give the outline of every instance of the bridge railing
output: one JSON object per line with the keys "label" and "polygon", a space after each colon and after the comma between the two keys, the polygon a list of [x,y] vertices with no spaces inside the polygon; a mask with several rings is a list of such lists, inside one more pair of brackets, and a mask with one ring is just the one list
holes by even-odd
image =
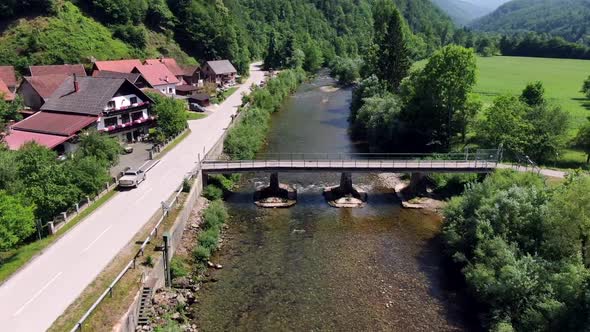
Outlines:
{"label": "bridge railing", "polygon": [[446,169],[488,169],[496,167],[498,161],[497,154],[492,154],[487,153],[454,153],[442,155],[424,154],[346,154],[312,153],[264,154],[255,160],[205,160],[205,167],[210,170],[237,169],[250,169],[280,167],[303,168],[379,168],[402,168],[433,169],[437,168]]}
{"label": "bridge railing", "polygon": [[[297,152],[291,153],[270,153],[258,154],[254,160],[260,161],[265,160],[283,161],[288,160],[311,160],[316,161],[321,160],[325,161],[334,160],[431,160],[468,161],[483,161],[496,162],[498,158],[497,150],[479,150],[472,153],[467,152],[463,153],[447,153],[443,154],[421,153],[301,153]],[[230,160],[236,162],[240,160],[231,156],[225,156],[225,159],[206,159],[207,163],[221,160],[226,161]]]}

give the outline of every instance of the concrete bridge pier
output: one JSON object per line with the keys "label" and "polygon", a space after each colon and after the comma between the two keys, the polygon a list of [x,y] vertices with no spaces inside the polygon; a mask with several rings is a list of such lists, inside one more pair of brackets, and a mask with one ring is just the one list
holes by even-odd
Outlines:
{"label": "concrete bridge pier", "polygon": [[324,195],[331,206],[340,208],[345,207],[353,208],[354,207],[363,207],[367,199],[367,193],[353,185],[352,174],[347,172],[342,172],[340,180],[340,186],[329,187],[324,190]]}
{"label": "concrete bridge pier", "polygon": [[427,174],[418,172],[414,172],[416,173],[411,173],[410,183],[409,184],[404,190],[404,194],[411,196],[414,196],[418,194],[423,193],[426,191],[426,178]]}
{"label": "concrete bridge pier", "polygon": [[290,207],[296,204],[297,196],[297,190],[292,186],[280,183],[279,180],[278,172],[272,172],[270,175],[270,181],[269,186],[262,186],[258,187],[254,195],[255,204],[260,207],[269,208],[283,208]]}

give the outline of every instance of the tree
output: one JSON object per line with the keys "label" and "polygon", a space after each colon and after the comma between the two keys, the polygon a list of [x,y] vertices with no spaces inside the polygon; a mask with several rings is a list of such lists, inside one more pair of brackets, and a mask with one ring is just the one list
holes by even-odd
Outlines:
{"label": "tree", "polygon": [[424,69],[413,72],[408,79],[404,80],[401,88],[403,97],[407,106],[404,112],[404,120],[415,133],[416,139],[420,140],[425,145],[447,149],[456,133],[463,133],[474,111],[468,110],[476,105],[468,102],[472,90],[476,82],[476,59],[473,50],[453,45],[445,47],[434,54],[429,60]]}
{"label": "tree", "polygon": [[156,105],[154,106],[153,111],[157,118],[157,130],[163,137],[168,138],[179,134],[188,126],[187,113],[185,103],[182,101],[152,93],[148,93],[150,97],[154,100]]}
{"label": "tree", "polygon": [[584,92],[589,99],[590,97],[590,75],[584,82],[582,88],[582,92]]}
{"label": "tree", "polygon": [[[579,131],[574,141],[576,145],[577,146],[585,151],[587,155],[587,158],[586,163],[590,163],[590,122],[588,122],[579,130]],[[590,117],[589,120],[590,121]]]}
{"label": "tree", "polygon": [[536,82],[527,84],[520,97],[522,101],[530,106],[540,106],[546,103],[544,96],[545,91],[542,82],[538,81]]}
{"label": "tree", "polygon": [[23,118],[18,111],[22,109],[24,105],[23,104],[22,96],[21,98],[18,94],[13,101],[9,102],[5,101],[2,97],[2,93],[0,93],[0,123],[7,123],[10,121],[19,121]]}
{"label": "tree", "polygon": [[35,232],[35,226],[34,205],[25,205],[15,196],[0,190],[0,250],[3,251],[13,249],[29,237]]}
{"label": "tree", "polygon": [[398,131],[399,120],[399,116],[402,106],[398,97],[392,94],[387,94],[382,97],[373,97],[365,99],[362,107],[359,109],[354,126],[355,134],[366,138],[371,146],[375,147],[379,147],[384,150],[388,150],[388,147],[394,142],[394,138]]}
{"label": "tree", "polygon": [[303,51],[305,55],[305,59],[303,65],[304,70],[311,73],[315,73],[320,69],[323,64],[323,56],[320,48],[316,44],[316,43],[310,40],[303,46]]}
{"label": "tree", "polygon": [[64,166],[64,170],[68,172],[68,176],[72,184],[81,191],[84,195],[92,197],[103,190],[105,187],[105,183],[109,181],[110,177],[108,169],[105,165],[105,161],[95,156],[89,155],[81,158],[69,160]]}
{"label": "tree", "polygon": [[106,135],[101,134],[95,130],[88,130],[79,135],[80,138],[78,154],[82,157],[94,157],[96,161],[102,164],[104,168],[118,164],[120,154],[123,150],[117,140]]}
{"label": "tree", "polygon": [[373,62],[375,67],[374,71],[378,78],[388,83],[391,89],[396,90],[399,86],[403,78],[407,76],[411,64],[402,25],[402,18],[398,10],[391,0],[379,0],[374,7],[374,32],[375,56],[378,58]]}
{"label": "tree", "polygon": [[265,58],[264,59],[264,66],[267,70],[278,69],[281,67],[281,56],[280,43],[278,35],[272,30],[269,37],[268,45]]}
{"label": "tree", "polygon": [[356,59],[336,57],[333,61],[331,67],[331,73],[340,83],[344,85],[348,85],[352,84],[356,82],[360,79],[360,72],[362,65],[362,60]]}
{"label": "tree", "polygon": [[76,203],[81,197],[81,191],[72,184],[68,174],[64,170],[61,164],[56,161],[57,156],[55,152],[34,143],[26,143],[16,154],[16,162],[19,167],[18,172],[18,178],[22,180],[23,184],[23,188],[22,195],[26,202],[34,203],[36,207],[35,211],[36,217],[48,222],[59,213],[65,211]]}
{"label": "tree", "polygon": [[[555,157],[564,146],[569,119],[568,114],[560,108],[545,103],[531,107],[520,98],[509,96],[499,96],[485,112],[477,124],[477,138],[481,145],[490,147],[502,144],[508,152],[522,157],[527,156],[537,162],[542,162]],[[544,100],[542,96],[536,99]]]}

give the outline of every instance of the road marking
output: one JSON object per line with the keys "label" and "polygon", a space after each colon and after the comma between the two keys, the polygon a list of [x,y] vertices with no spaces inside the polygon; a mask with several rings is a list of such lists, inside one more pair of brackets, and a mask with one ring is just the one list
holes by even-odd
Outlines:
{"label": "road marking", "polygon": [[82,254],[91,248],[106,232],[111,229],[113,225],[111,225],[108,227],[94,240],[82,251]]}
{"label": "road marking", "polygon": [[33,301],[45,290],[63,273],[59,272],[47,283],[30,299],[24,304],[20,307],[20,309],[16,311],[13,315],[13,317],[19,315],[25,308],[28,305]]}

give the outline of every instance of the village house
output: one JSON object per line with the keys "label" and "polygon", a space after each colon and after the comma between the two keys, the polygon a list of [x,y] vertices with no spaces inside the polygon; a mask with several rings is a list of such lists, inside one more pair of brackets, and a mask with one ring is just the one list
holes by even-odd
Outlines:
{"label": "village house", "polygon": [[166,58],[160,57],[162,58],[154,59],[146,59],[144,63],[146,65],[162,64],[167,67],[170,72],[178,79],[181,84],[184,84],[183,80],[184,70],[179,66],[174,58]]}
{"label": "village house", "polygon": [[139,73],[126,73],[107,71],[97,71],[93,77],[106,78],[120,78],[128,80],[141,90],[150,86],[143,76]]}
{"label": "village house", "polygon": [[63,74],[52,74],[54,75],[33,76],[35,77],[25,76],[17,90],[17,93],[22,97],[25,107],[32,112],[37,112],[45,102],[61,84],[65,81],[68,76]]}
{"label": "village house", "polygon": [[46,101],[39,112],[22,121],[17,123],[10,127],[10,133],[5,138],[8,147],[14,150],[18,149],[27,142],[33,141],[62,153],[67,153],[75,151],[77,144],[77,137],[81,131],[92,128],[118,138],[123,141],[135,141],[148,134],[149,130],[155,119],[150,113],[150,108],[153,101],[127,79],[117,78],[75,77],[69,76]]}
{"label": "village house", "polygon": [[164,65],[160,63],[149,65],[144,65],[136,66],[132,71],[132,73],[138,73],[142,75],[145,79],[151,88],[155,89],[161,92],[166,95],[171,96],[176,95],[176,86],[181,83],[171,71]]}
{"label": "village house", "polygon": [[186,85],[199,86],[199,87],[203,85],[203,83],[201,79],[201,74],[200,67],[198,66],[188,66],[190,67],[185,67],[183,70],[183,79]]}
{"label": "village house", "polygon": [[81,64],[74,64],[72,65],[66,64],[62,65],[53,65],[31,66],[29,67],[29,71],[32,77],[38,76],[53,75],[64,75],[68,76],[75,75],[79,77],[87,76],[84,66]]}
{"label": "village house", "polygon": [[16,90],[17,82],[15,71],[13,66],[0,66],[0,93],[6,101],[11,101],[14,99]]}
{"label": "village house", "polygon": [[122,60],[100,61],[95,61],[93,64],[92,75],[94,76],[99,71],[108,71],[126,73],[131,73],[134,68],[142,65],[141,61],[137,59],[126,59]]}
{"label": "village house", "polygon": [[218,60],[216,61],[208,61],[201,69],[201,75],[204,77],[206,81],[215,83],[219,86],[230,85],[236,83],[237,71],[230,61],[226,60]]}

